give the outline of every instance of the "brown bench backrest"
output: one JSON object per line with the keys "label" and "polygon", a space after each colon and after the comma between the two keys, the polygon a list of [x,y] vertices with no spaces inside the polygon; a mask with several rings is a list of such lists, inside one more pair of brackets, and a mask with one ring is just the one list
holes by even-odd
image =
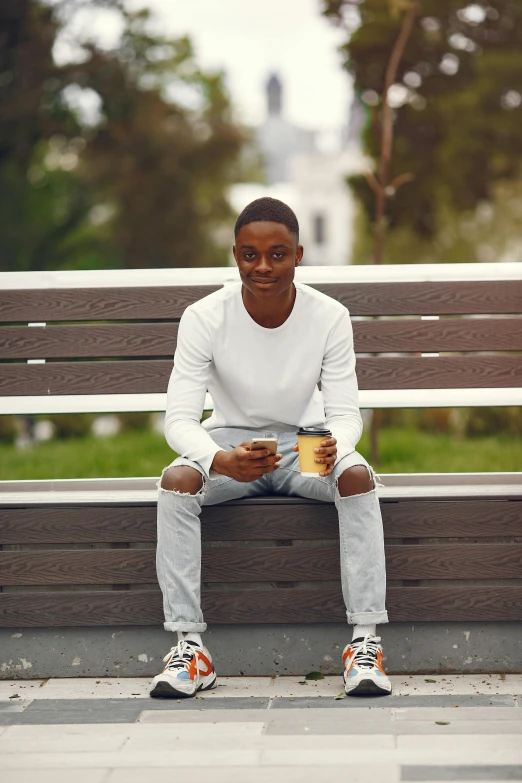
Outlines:
{"label": "brown bench backrest", "polygon": [[[180,286],[176,287],[8,290],[0,292],[0,396],[154,393],[166,391],[176,344],[177,324],[186,306],[215,290],[218,286]],[[345,304],[354,319],[355,348],[360,357],[356,366],[360,389],[514,388],[522,386],[522,360],[514,353],[522,350],[522,280],[491,282],[418,282],[331,284],[313,286]],[[419,316],[439,316],[439,320],[422,320]],[[425,357],[420,353],[439,353],[448,355]],[[30,360],[45,360],[45,363],[26,363]],[[27,326],[36,322],[46,326]]]}

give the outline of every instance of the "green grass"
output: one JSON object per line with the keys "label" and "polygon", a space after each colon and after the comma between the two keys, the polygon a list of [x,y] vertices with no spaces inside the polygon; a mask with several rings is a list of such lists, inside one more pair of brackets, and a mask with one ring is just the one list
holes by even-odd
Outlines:
{"label": "green grass", "polygon": [[[163,467],[171,462],[175,456],[166,444],[162,435],[147,431],[128,431],[110,438],[96,439],[92,437],[63,441],[54,440],[39,444],[30,449],[19,449],[10,445],[0,444],[0,476],[1,480],[159,476]],[[449,435],[436,435],[411,429],[383,429],[380,434],[381,462],[377,467],[381,473],[482,472],[518,471],[522,462],[522,440],[506,435],[461,440]],[[366,432],[358,448],[369,459],[368,440]]]}
{"label": "green grass", "polygon": [[[512,435],[502,434],[494,437],[458,438],[449,434],[434,434],[411,429],[391,428],[380,431],[380,442],[381,462],[378,468],[383,473],[451,473],[476,472],[501,472],[520,471],[522,463],[522,440]],[[366,432],[357,448],[369,460],[368,437]]]}

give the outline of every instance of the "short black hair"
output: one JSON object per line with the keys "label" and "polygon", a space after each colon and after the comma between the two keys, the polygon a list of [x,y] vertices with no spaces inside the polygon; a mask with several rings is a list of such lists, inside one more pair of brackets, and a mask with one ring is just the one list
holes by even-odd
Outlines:
{"label": "short black hair", "polygon": [[299,226],[297,218],[292,209],[285,203],[277,199],[270,197],[261,197],[248,204],[243,210],[238,217],[234,229],[235,238],[243,226],[253,222],[269,221],[279,223],[285,225],[290,232],[295,235],[297,243],[299,242]]}

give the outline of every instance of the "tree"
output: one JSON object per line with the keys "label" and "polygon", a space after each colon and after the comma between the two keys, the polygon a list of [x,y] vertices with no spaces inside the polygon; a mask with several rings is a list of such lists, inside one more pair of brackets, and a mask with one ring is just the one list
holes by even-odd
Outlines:
{"label": "tree", "polygon": [[[356,90],[367,107],[368,119],[364,134],[365,149],[376,161],[379,155],[379,143],[384,113],[383,96],[387,91],[387,104],[393,111],[394,144],[389,169],[390,180],[411,173],[411,181],[399,189],[390,188],[387,206],[387,224],[392,231],[406,226],[421,238],[431,239],[436,235],[443,208],[458,213],[475,208],[478,203],[493,197],[497,183],[519,177],[522,154],[522,136],[519,131],[522,121],[522,5],[514,0],[484,0],[469,4],[462,0],[416,0],[417,14],[397,69],[394,84],[386,89],[386,68],[408,10],[414,4],[408,0],[323,0],[323,13],[342,25],[355,10],[359,17],[357,29],[347,29],[347,40],[343,48],[345,66],[353,76]],[[367,215],[374,216],[373,192],[365,178],[359,176],[351,181]]]}
{"label": "tree", "polygon": [[[1,269],[39,269],[69,267],[141,267],[200,266],[225,263],[224,251],[215,237],[231,211],[225,196],[228,185],[240,178],[239,158],[246,134],[235,124],[222,73],[204,73],[197,64],[188,38],[173,39],[151,31],[149,11],[130,12],[122,0],[98,0],[98,4],[120,14],[123,32],[115,48],[108,50],[91,40],[77,40],[78,56],[75,61],[57,65],[52,50],[72,17],[85,3],[80,0],[64,0],[50,8],[41,0],[5,0],[0,7],[0,259]],[[84,107],[93,107],[88,117]]]}

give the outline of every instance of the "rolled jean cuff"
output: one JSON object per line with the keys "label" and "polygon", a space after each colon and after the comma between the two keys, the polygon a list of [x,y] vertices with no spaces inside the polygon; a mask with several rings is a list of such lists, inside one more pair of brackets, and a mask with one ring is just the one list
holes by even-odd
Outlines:
{"label": "rolled jean cuff", "polygon": [[389,622],[387,611],[375,612],[363,612],[351,613],[347,611],[348,624],[353,625],[366,625],[381,624]]}
{"label": "rolled jean cuff", "polygon": [[182,632],[196,632],[200,633],[204,632],[207,628],[207,624],[203,622],[204,623],[190,622],[185,621],[173,622],[167,622],[167,620],[164,624],[164,628],[166,631],[175,632],[179,631]]}

